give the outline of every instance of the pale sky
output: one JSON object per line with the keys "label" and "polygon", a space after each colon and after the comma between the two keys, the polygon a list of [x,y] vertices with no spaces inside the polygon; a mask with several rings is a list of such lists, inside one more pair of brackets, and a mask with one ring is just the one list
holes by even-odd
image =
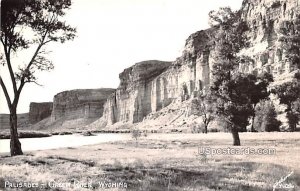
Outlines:
{"label": "pale sky", "polygon": [[[173,61],[181,55],[185,42],[189,35],[197,31],[208,28],[208,12],[224,6],[229,6],[235,9],[240,9],[243,0],[209,0],[205,1],[201,0],[73,0],[73,4],[65,19],[68,23],[77,28],[77,38],[73,41],[63,44],[55,44],[48,47],[52,51],[50,57],[55,66],[54,70],[50,72],[38,73],[39,82],[43,87],[38,86],[34,84],[27,84],[23,90],[18,108],[18,113],[24,113],[29,111],[29,106],[30,102],[44,102],[53,100],[54,95],[62,91],[74,89],[101,88],[117,88],[119,84],[119,73],[137,62],[148,60],[154,60]],[[8,113],[8,109],[6,103],[2,90],[0,88],[0,113]],[[1,67],[0,71],[2,75],[6,68]],[[9,79],[4,77],[8,85]]]}

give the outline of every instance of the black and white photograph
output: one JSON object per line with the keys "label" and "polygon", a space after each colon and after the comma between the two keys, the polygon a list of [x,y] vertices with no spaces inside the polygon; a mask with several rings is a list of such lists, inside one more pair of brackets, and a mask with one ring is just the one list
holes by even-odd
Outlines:
{"label": "black and white photograph", "polygon": [[300,0],[73,0],[0,0],[0,182],[0,191],[192,191],[300,191]]}

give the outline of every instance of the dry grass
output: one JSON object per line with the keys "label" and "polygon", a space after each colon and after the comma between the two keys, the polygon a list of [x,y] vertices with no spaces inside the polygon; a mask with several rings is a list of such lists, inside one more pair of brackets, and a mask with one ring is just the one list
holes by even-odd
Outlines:
{"label": "dry grass", "polygon": [[[64,183],[73,183],[77,181],[83,183],[92,182],[91,187],[95,190],[102,190],[97,182],[127,183],[127,190],[226,190],[244,190],[263,191],[272,190],[273,185],[283,177],[294,171],[285,183],[290,183],[295,186],[295,190],[300,190],[300,161],[299,157],[300,147],[300,133],[249,133],[241,134],[242,147],[261,148],[276,148],[276,155],[253,155],[249,156],[243,155],[209,155],[204,162],[197,154],[199,147],[227,148],[231,146],[231,135],[224,133],[205,134],[171,134],[167,135],[159,134],[151,134],[140,139],[137,147],[134,140],[73,148],[30,152],[23,156],[11,157],[1,156],[0,161],[3,176],[0,181],[3,190],[3,181],[9,181],[16,182],[23,181],[45,183],[56,181]],[[91,190],[83,188],[58,188],[57,190]],[[46,185],[46,190],[56,190]],[[119,187],[113,190],[125,190]]]}

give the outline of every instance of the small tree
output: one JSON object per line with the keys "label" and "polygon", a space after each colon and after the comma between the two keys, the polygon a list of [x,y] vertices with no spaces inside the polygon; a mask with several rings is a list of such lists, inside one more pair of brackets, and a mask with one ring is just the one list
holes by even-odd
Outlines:
{"label": "small tree", "polygon": [[[248,87],[249,91],[250,99],[252,106],[253,111],[255,111],[256,106],[261,100],[268,99],[270,93],[267,88],[272,81],[273,83],[273,77],[271,74],[267,73],[263,73],[257,78],[252,78],[254,81],[255,82],[251,84],[253,85],[252,87]],[[251,132],[255,132],[256,130],[254,127],[254,122],[256,114],[256,112],[253,112],[251,127]]]}
{"label": "small tree", "polygon": [[300,98],[299,98],[292,103],[292,107],[291,107],[293,112],[296,113],[294,114],[300,116]]}
{"label": "small tree", "polygon": [[256,79],[255,76],[247,74],[236,73],[231,79],[226,82],[222,83],[222,85],[218,87],[214,87],[212,88],[219,90],[214,93],[218,97],[217,102],[217,115],[222,117],[228,124],[228,127],[232,134],[234,139],[234,145],[240,145],[240,141],[239,139],[238,132],[245,132],[247,126],[249,122],[249,118],[254,115],[253,106],[251,100],[251,94],[249,93],[255,86]]}
{"label": "small tree", "polygon": [[294,120],[293,124],[295,124],[294,128],[296,132],[297,129],[296,128],[299,123],[300,119],[300,98],[299,98],[293,102],[292,105],[291,109],[293,114],[295,117],[294,116]]}
{"label": "small tree", "polygon": [[[0,41],[1,47],[0,57],[1,65],[6,66],[12,86],[12,94],[9,94],[8,85],[0,75],[0,84],[4,93],[10,113],[10,133],[11,135],[10,150],[12,156],[23,154],[18,136],[17,127],[17,108],[22,90],[27,83],[37,83],[36,71],[48,71],[54,68],[51,61],[47,59],[47,52],[44,48],[51,42],[58,42],[63,43],[74,38],[76,30],[60,19],[65,15],[65,10],[69,9],[71,5],[71,0],[1,0],[1,22]],[[20,52],[25,49],[33,50],[32,56],[29,60],[26,65],[22,66],[16,63],[14,57],[18,57]]]}
{"label": "small tree", "polygon": [[210,21],[218,31],[216,35],[216,42],[215,46],[216,56],[216,63],[214,63],[212,71],[213,77],[213,83],[211,87],[212,94],[216,97],[218,106],[216,108],[217,115],[221,116],[228,124],[229,129],[233,136],[233,145],[240,145],[240,141],[238,132],[241,130],[241,126],[244,126],[247,122],[251,110],[249,98],[243,91],[244,87],[241,88],[240,80],[248,81],[243,76],[239,75],[237,71],[240,59],[238,52],[243,48],[247,46],[247,39],[244,34],[247,29],[247,25],[240,19],[240,12],[233,12],[230,8],[226,8],[222,8],[218,11],[213,11],[209,13]]}
{"label": "small tree", "polygon": [[201,117],[204,127],[204,133],[208,133],[208,126],[212,120],[214,120],[215,117],[214,110],[215,105],[211,95],[208,93],[204,95],[201,95],[196,99],[193,100],[192,104],[194,104],[194,106],[195,110],[193,114]]}
{"label": "small tree", "polygon": [[138,129],[133,129],[131,133],[133,139],[135,139],[136,143],[136,147],[138,144],[138,140],[142,135],[141,131]]}
{"label": "small tree", "polygon": [[[233,12],[228,8],[222,8],[217,12],[211,12],[210,17],[211,23],[216,23],[216,27],[219,29],[216,35],[216,42],[215,46],[216,54],[216,62],[213,66],[212,75],[213,73],[213,83],[211,88],[212,92],[217,99],[218,106],[217,107],[217,114],[223,117],[228,124],[229,129],[233,135],[234,145],[240,145],[240,141],[238,132],[242,131],[246,131],[246,127],[249,123],[249,119],[251,116],[253,121],[255,115],[254,109],[256,105],[260,100],[268,97],[269,95],[267,88],[269,84],[273,79],[271,75],[267,74],[261,74],[259,77],[252,74],[241,74],[238,69],[240,63],[242,63],[250,58],[238,55],[241,49],[248,47],[248,40],[244,32],[248,30],[248,28],[245,22],[241,20],[240,12]],[[253,126],[251,131],[254,131]]]}
{"label": "small tree", "polygon": [[299,112],[297,109],[298,104],[300,97],[300,79],[298,79],[298,74],[296,74],[295,77],[294,81],[288,82],[274,88],[274,89],[271,91],[277,95],[280,101],[280,104],[285,104],[286,106],[286,116],[288,120],[289,128],[292,132],[296,130],[296,127],[299,122]]}
{"label": "small tree", "polygon": [[253,126],[259,131],[264,131],[268,132],[275,131],[280,131],[280,127],[281,123],[276,117],[277,117],[277,114],[275,110],[274,104],[269,100],[262,100],[257,106],[255,111],[256,115]]}

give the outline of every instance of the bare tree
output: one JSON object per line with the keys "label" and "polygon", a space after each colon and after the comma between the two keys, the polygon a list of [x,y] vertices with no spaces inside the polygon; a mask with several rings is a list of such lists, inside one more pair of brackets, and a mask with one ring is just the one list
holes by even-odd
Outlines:
{"label": "bare tree", "polygon": [[[10,133],[11,135],[10,150],[12,156],[23,154],[18,136],[17,125],[17,108],[22,90],[27,83],[37,83],[37,78],[35,74],[38,71],[48,71],[53,69],[54,67],[52,63],[47,57],[47,52],[45,48],[50,42],[58,42],[63,43],[69,40],[73,40],[75,36],[76,30],[60,19],[65,15],[65,11],[71,7],[71,0],[3,0],[1,3],[1,30],[0,35],[1,47],[0,57],[1,65],[6,66],[12,88],[12,94],[9,93],[8,87],[10,87],[7,82],[4,82],[4,78],[0,74],[0,84],[4,93],[10,113]],[[34,50],[32,56],[28,63],[23,66],[17,65],[12,57],[18,57],[24,49]]]}
{"label": "bare tree", "polygon": [[195,110],[193,114],[200,116],[201,116],[202,121],[204,126],[204,133],[208,133],[208,126],[211,121],[214,120],[214,110],[215,104],[214,106],[212,98],[209,93],[205,95],[200,95],[197,99],[193,100],[193,105],[194,103]]}

